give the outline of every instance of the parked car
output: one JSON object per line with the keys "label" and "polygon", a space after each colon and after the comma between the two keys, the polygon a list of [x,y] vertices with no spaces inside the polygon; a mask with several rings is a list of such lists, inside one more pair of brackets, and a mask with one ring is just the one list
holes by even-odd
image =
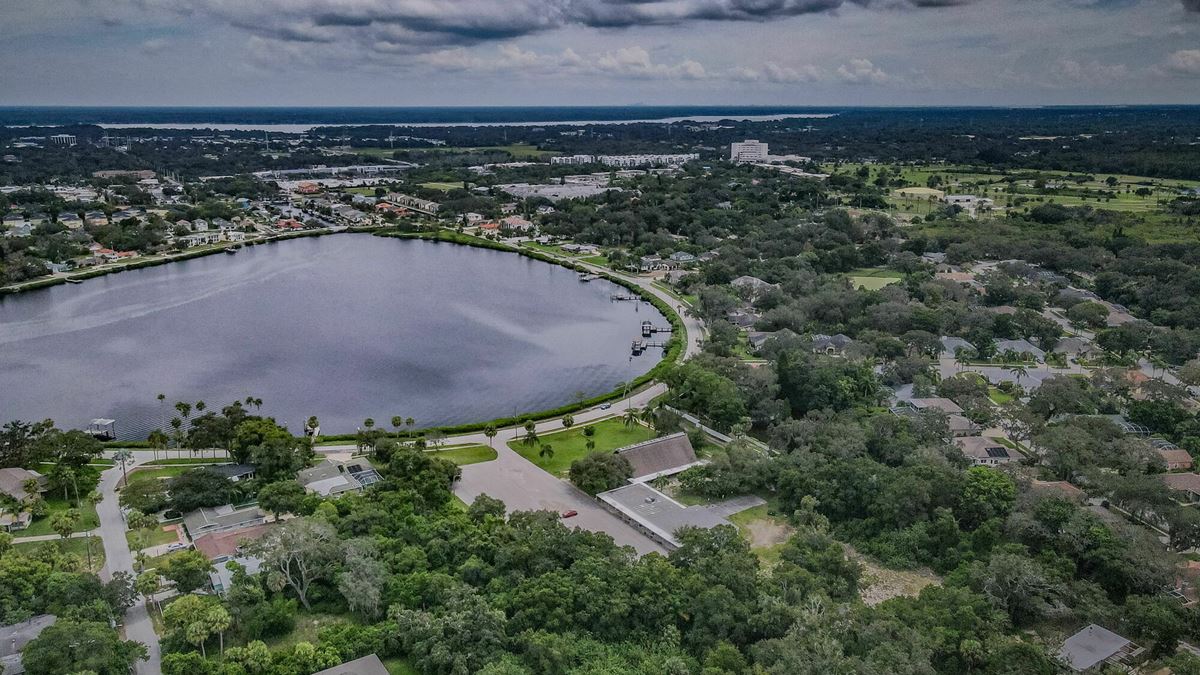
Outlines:
{"label": "parked car", "polygon": [[578,512],[575,510],[569,510],[561,513],[561,518],[565,519],[577,516]]}

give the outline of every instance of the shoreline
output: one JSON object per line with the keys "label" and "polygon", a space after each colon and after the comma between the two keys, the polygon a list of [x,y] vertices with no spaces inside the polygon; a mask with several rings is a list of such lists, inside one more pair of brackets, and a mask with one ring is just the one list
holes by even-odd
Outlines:
{"label": "shoreline", "polygon": [[[445,229],[405,232],[394,228],[370,227],[335,231],[316,230],[287,234],[243,242],[243,247],[301,238],[334,235],[344,232],[402,239],[414,239],[508,252],[580,272],[596,273],[605,280],[618,285],[636,295],[659,311],[673,328],[662,357],[645,373],[630,381],[628,386],[579,401],[539,411],[461,424],[425,428],[420,432],[439,431],[448,435],[479,431],[492,424],[498,429],[533,421],[537,422],[584,410],[637,393],[653,383],[668,366],[677,362],[684,356],[688,338],[685,323],[671,304],[651,291],[611,271],[599,271],[580,262],[531,249],[513,246]],[[69,277],[57,277],[16,287],[0,288],[0,298],[68,283],[67,278],[82,280],[223,253],[226,247],[216,247],[191,254],[146,260]],[[114,441],[105,442],[106,447],[149,447],[145,441]],[[356,434],[333,434],[322,437],[326,440],[355,442]],[[384,436],[410,439],[418,434],[393,434]]]}

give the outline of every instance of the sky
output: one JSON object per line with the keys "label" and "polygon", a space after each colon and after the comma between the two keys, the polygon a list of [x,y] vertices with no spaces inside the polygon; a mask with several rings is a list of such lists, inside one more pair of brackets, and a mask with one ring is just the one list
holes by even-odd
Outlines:
{"label": "sky", "polygon": [[496,105],[1006,105],[1200,103],[1200,0],[0,0],[0,105],[463,106]]}

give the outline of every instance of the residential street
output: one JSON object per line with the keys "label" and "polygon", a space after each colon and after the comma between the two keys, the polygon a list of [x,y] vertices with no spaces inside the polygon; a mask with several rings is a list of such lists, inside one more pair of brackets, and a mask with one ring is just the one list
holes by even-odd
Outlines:
{"label": "residential street", "polygon": [[[106,557],[106,563],[100,574],[101,578],[107,582],[116,571],[125,571],[134,574],[133,559],[126,537],[126,528],[120,509],[116,487],[124,474],[119,464],[102,472],[99,489],[104,499],[96,506],[100,524],[99,531]],[[124,625],[126,638],[146,645],[149,651],[149,660],[138,663],[137,672],[146,675],[156,675],[161,673],[161,666],[159,642],[143,600],[139,598],[137,602],[127,610]],[[148,451],[136,451],[132,463],[126,464],[128,469],[150,460],[153,454]]]}

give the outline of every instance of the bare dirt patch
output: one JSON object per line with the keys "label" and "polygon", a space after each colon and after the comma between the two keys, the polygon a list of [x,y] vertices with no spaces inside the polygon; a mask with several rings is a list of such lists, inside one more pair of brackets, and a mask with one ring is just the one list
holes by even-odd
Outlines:
{"label": "bare dirt patch", "polygon": [[874,606],[894,597],[915,597],[927,586],[942,583],[942,579],[930,570],[926,569],[912,570],[894,570],[885,568],[854,550],[852,546],[846,545],[849,555],[863,566],[863,573],[860,583],[860,595],[864,603],[869,606]]}

